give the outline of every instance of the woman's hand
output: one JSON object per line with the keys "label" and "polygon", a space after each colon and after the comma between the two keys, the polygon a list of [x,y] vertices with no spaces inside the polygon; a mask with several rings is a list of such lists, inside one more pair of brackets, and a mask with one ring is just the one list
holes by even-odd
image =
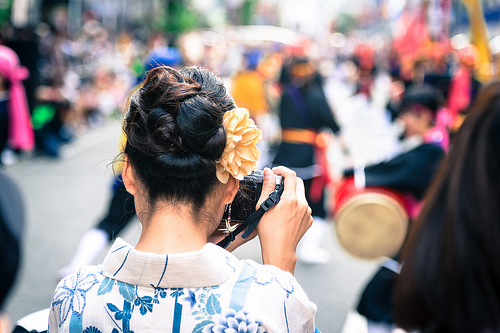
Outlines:
{"label": "woman's hand", "polygon": [[281,175],[284,177],[284,189],[279,203],[267,211],[263,216],[256,228],[261,244],[263,263],[276,266],[293,274],[297,258],[296,255],[296,248],[299,241],[312,224],[311,208],[309,207],[306,199],[303,181],[297,177],[295,172],[285,167],[275,167],[272,171],[268,168],[264,169],[264,180],[262,193],[258,203],[258,207],[264,201],[275,188],[274,174]]}

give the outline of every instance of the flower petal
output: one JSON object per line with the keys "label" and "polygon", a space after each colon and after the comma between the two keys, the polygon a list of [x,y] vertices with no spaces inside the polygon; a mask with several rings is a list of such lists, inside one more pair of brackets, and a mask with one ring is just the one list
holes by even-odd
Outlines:
{"label": "flower petal", "polygon": [[217,173],[216,174],[218,179],[221,183],[226,184],[229,178],[229,173],[225,171],[221,172],[217,171]]}
{"label": "flower petal", "polygon": [[226,133],[226,145],[220,161],[217,161],[217,178],[222,182],[226,184],[230,173],[235,179],[241,179],[255,170],[260,154],[259,150],[254,146],[262,139],[262,131],[256,127],[255,123],[249,116],[248,110],[243,108],[236,108],[225,113],[223,119],[223,123]]}

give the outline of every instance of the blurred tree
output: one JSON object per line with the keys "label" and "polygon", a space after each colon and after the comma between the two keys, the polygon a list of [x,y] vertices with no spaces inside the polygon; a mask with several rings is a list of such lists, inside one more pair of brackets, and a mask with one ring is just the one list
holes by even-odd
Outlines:
{"label": "blurred tree", "polygon": [[347,34],[356,27],[357,22],[353,15],[349,14],[350,13],[341,12],[337,17],[334,23],[335,25],[336,31],[345,34]]}
{"label": "blurred tree", "polygon": [[164,32],[175,37],[181,33],[198,27],[198,19],[194,12],[188,8],[185,0],[165,0],[163,5],[156,13],[153,23],[153,29]]}
{"label": "blurred tree", "polygon": [[1,26],[6,23],[10,20],[10,16],[12,3],[12,0],[0,0],[0,26]]}
{"label": "blurred tree", "polygon": [[256,9],[258,2],[257,0],[245,0],[242,4],[240,8],[240,21],[242,25],[249,25],[253,23],[253,18],[256,12]]}

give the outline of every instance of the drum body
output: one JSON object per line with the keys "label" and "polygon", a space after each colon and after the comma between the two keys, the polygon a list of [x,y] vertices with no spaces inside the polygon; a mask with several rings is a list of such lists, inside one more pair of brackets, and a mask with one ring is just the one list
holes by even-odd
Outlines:
{"label": "drum body", "polygon": [[382,257],[392,257],[398,253],[406,237],[409,220],[405,199],[398,193],[385,188],[373,187],[358,189],[355,186],[353,177],[344,181],[336,190],[333,203],[335,223],[335,230],[340,243],[346,251],[357,257],[365,259],[376,259]]}

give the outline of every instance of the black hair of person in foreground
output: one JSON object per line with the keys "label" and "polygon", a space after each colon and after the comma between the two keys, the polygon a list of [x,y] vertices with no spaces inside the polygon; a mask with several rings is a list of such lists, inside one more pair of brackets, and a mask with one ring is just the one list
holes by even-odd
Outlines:
{"label": "black hair of person in foreground", "polygon": [[7,318],[1,314],[6,300],[15,282],[21,259],[21,243],[25,217],[24,201],[20,191],[16,183],[5,173],[0,170],[0,273],[0,332],[4,332],[4,328],[9,326]]}
{"label": "black hair of person in foreground", "polygon": [[493,81],[482,89],[468,111],[468,115],[458,134],[450,152],[427,196],[427,200],[420,217],[413,226],[402,252],[403,266],[395,287],[395,320],[403,328],[424,333],[445,332],[461,333],[470,332],[500,332],[500,241],[500,103],[500,81]]}

